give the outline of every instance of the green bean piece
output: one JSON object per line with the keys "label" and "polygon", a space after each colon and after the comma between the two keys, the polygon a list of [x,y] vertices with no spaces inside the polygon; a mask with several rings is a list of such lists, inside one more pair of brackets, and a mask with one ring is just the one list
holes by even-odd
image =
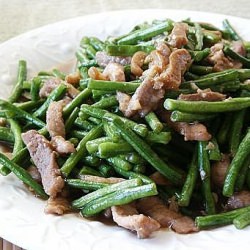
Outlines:
{"label": "green bean piece", "polygon": [[234,157],[238,149],[240,143],[242,132],[242,130],[244,122],[244,118],[246,113],[246,109],[244,109],[234,113],[231,122],[232,122],[229,135],[229,148],[232,155]]}
{"label": "green bean piece", "polygon": [[165,131],[157,133],[153,131],[149,131],[148,134],[145,139],[146,139],[146,141],[150,144],[154,143],[167,144],[170,142],[171,138],[171,132],[163,132]]}
{"label": "green bean piece", "polygon": [[205,114],[199,113],[190,113],[178,111],[173,111],[170,117],[171,121],[176,122],[188,122],[201,121],[205,121],[213,119],[216,117],[216,114],[211,114],[203,113]]}
{"label": "green bean piece", "polygon": [[78,61],[82,64],[84,62],[88,62],[89,60],[89,59],[86,53],[85,49],[82,48],[78,48],[75,54]]}
{"label": "green bean piece", "polygon": [[239,80],[235,80],[233,81],[229,81],[215,85],[211,86],[210,89],[215,92],[221,92],[223,93],[234,92],[240,89],[241,85],[240,81]]}
{"label": "green bean piece", "polygon": [[119,167],[114,164],[111,163],[112,166],[117,174],[126,178],[131,179],[135,178],[139,178],[144,182],[142,183],[148,184],[153,182],[149,177],[139,173],[137,173],[133,171],[127,171]]}
{"label": "green bean piece", "polygon": [[247,58],[232,50],[230,47],[226,46],[225,46],[223,50],[223,51],[225,54],[226,55],[242,63],[244,67],[249,68],[250,68],[250,59],[247,59]]}
{"label": "green bean piece", "polygon": [[107,186],[109,186],[109,184],[105,183],[98,182],[86,180],[76,179],[66,179],[67,183],[70,187],[79,188],[77,189],[92,190],[97,190],[103,188]]}
{"label": "green bean piece", "polygon": [[239,80],[242,82],[250,78],[250,69],[237,69]]}
{"label": "green bean piece", "polygon": [[162,33],[171,31],[173,27],[173,21],[169,19],[166,20],[158,24],[154,25],[142,30],[137,30],[128,34],[117,41],[117,44],[120,45],[131,45],[135,44],[139,41],[144,41],[149,39]]}
{"label": "green bean piece", "polygon": [[184,112],[195,113],[207,113],[226,112],[235,111],[250,107],[250,97],[240,97],[236,98],[229,98],[223,101],[210,102],[206,101],[187,101],[179,100],[167,99],[165,100],[164,105],[165,109],[170,110],[176,110]]}
{"label": "green bean piece", "polygon": [[88,68],[86,67],[79,67],[79,72],[82,79],[81,79],[79,84],[82,89],[85,89],[87,87],[86,83],[86,79],[89,78],[88,72]]}
{"label": "green bean piece", "polygon": [[200,79],[184,82],[180,85],[180,88],[185,88],[183,89],[192,88],[193,83],[195,83],[198,87],[202,89],[206,88],[222,83],[229,81],[233,81],[238,80],[239,73],[235,70],[225,70],[225,71],[207,74],[202,77],[198,78]]}
{"label": "green bean piece", "polygon": [[92,93],[93,98],[95,101],[99,100],[105,96],[113,95],[116,94],[116,91],[112,91],[98,90],[94,90],[93,88]]}
{"label": "green bean piece", "polygon": [[87,135],[85,134],[89,133],[87,131],[79,130],[72,130],[70,133],[70,134],[72,137],[76,137],[77,139],[81,139],[85,136]]}
{"label": "green bean piece", "polygon": [[100,100],[99,101],[94,103],[92,106],[103,109],[109,108],[114,106],[118,105],[118,103],[117,99],[115,95],[111,95],[111,96],[104,97]]}
{"label": "green bean piece", "polygon": [[133,187],[140,186],[142,185],[142,183],[141,179],[137,178],[133,178],[135,179],[127,180],[117,183],[108,185],[107,187],[104,187],[95,191],[85,195],[78,199],[73,201],[72,204],[73,207],[79,209],[83,208],[84,206],[90,202],[114,192],[122,190]]}
{"label": "green bean piece", "polygon": [[250,212],[250,206],[247,206],[247,207],[236,209],[231,211],[213,215],[204,216],[200,216],[196,217],[195,222],[199,229],[203,229],[217,226],[222,226],[227,225],[232,223],[235,218],[243,214]]}
{"label": "green bean piece", "polygon": [[237,179],[235,183],[235,189],[237,192],[242,190],[244,186],[244,184],[247,178],[247,172],[250,166],[250,157],[248,156],[246,160],[245,160],[241,169],[238,175]]}
{"label": "green bean piece", "polygon": [[194,61],[195,62],[199,62],[206,58],[210,53],[210,49],[209,48],[205,48],[204,50],[193,51],[189,50],[189,52],[191,56]]}
{"label": "green bean piece", "polygon": [[231,197],[234,192],[235,184],[237,177],[243,166],[244,162],[248,156],[250,151],[250,128],[247,133],[239,145],[238,149],[230,165],[225,178],[223,189],[223,195],[227,197]]}
{"label": "green bean piece", "polygon": [[134,45],[107,45],[106,47],[106,51],[109,55],[114,56],[133,56],[135,52],[142,51],[148,54],[152,51],[156,49],[155,48],[154,46]]}
{"label": "green bean piece", "polygon": [[123,123],[120,119],[116,118],[112,119],[111,117],[111,119],[114,124],[121,132],[122,136],[134,149],[136,151],[148,162],[157,170],[162,174],[165,176],[175,184],[179,184],[182,183],[183,177],[183,173],[180,171],[169,166],[163,161],[161,159],[151,148],[144,140],[139,137]]}
{"label": "green bean piece", "polygon": [[242,229],[250,225],[250,211],[249,211],[245,213],[243,213],[240,215],[234,218],[233,221],[234,226],[238,229]]}
{"label": "green bean piece", "polygon": [[13,149],[12,156],[13,157],[22,149],[24,145],[21,137],[21,131],[22,133],[20,125],[13,119],[8,119],[9,125],[10,123],[10,128],[14,136],[15,140]]}
{"label": "green bean piece", "polygon": [[72,153],[67,159],[66,161],[61,168],[61,173],[62,171],[63,175],[67,177],[71,172],[76,165],[86,153],[87,152],[86,145],[87,142],[94,139],[100,137],[103,131],[102,125],[98,125],[95,127],[87,133],[87,134],[79,143],[76,149],[76,152]]}
{"label": "green bean piece", "polygon": [[113,142],[118,142],[122,139],[120,133],[120,132],[114,125],[107,122],[108,121],[103,120],[104,128],[104,130],[107,136],[110,137]]}
{"label": "green bean piece", "polygon": [[140,85],[140,83],[138,82],[120,82],[108,81],[98,80],[94,80],[90,78],[89,80],[88,78],[88,88],[91,89],[97,90],[114,91],[121,91],[127,93],[135,92],[135,91]]}
{"label": "green bean piece", "polygon": [[13,103],[17,101],[21,95],[23,90],[23,83],[26,79],[27,75],[27,68],[26,61],[22,60],[20,60],[18,64],[18,72],[17,81],[15,85],[9,98],[8,99],[10,103]]}
{"label": "green bean piece", "polygon": [[40,99],[39,94],[41,82],[41,79],[37,77],[33,78],[32,80],[30,92],[31,96],[31,101],[37,102]]}
{"label": "green bean piece", "polygon": [[75,121],[78,116],[80,109],[79,107],[76,107],[66,120],[65,123],[65,131],[67,132],[71,131],[72,126],[73,126]]}
{"label": "green bean piece", "polygon": [[6,127],[1,127],[0,125],[0,141],[2,141],[13,144],[15,139],[14,136],[14,135],[10,129]]}
{"label": "green bean piece", "polygon": [[52,72],[53,76],[54,76],[63,80],[65,80],[66,75],[64,75],[66,74],[61,71],[57,69],[53,69]]}
{"label": "green bean piece", "polygon": [[34,101],[30,101],[19,103],[15,103],[15,105],[16,107],[25,111],[32,112],[32,110],[36,109],[41,106],[44,102],[45,101],[41,99],[41,100]]}
{"label": "green bean piece", "polygon": [[209,156],[209,160],[220,161],[221,159],[221,153],[219,147],[219,146],[215,137],[213,137],[210,142],[211,144],[211,146],[208,145],[210,144],[208,144],[207,148]]}
{"label": "green bean piece", "polygon": [[89,153],[92,154],[96,153],[98,150],[99,145],[102,143],[107,142],[111,142],[112,140],[111,138],[107,137],[102,137],[95,139],[87,142],[86,144],[86,148]]}
{"label": "green bean piece", "polygon": [[64,95],[67,90],[67,86],[65,84],[61,84],[53,90],[49,95],[46,100],[41,107],[37,109],[33,114],[33,116],[37,117],[41,117],[45,116],[47,110],[51,102],[60,100],[63,95]]}
{"label": "green bean piece", "polygon": [[196,65],[192,64],[189,69],[190,72],[195,74],[198,75],[204,75],[209,74],[213,72],[213,67],[209,66]]}
{"label": "green bean piece", "polygon": [[102,176],[107,177],[105,178],[109,177],[114,176],[115,173],[113,168],[111,168],[113,167],[107,164],[101,164],[98,168],[98,169]]}
{"label": "green bean piece", "polygon": [[200,176],[202,181],[202,185],[203,193],[205,201],[205,209],[207,214],[213,214],[216,212],[215,209],[215,203],[211,190],[210,170],[210,164],[207,150],[206,149],[207,143],[205,142],[200,142],[202,141],[198,142],[198,165],[200,173]]}
{"label": "green bean piece", "polygon": [[105,46],[104,42],[103,42],[99,39],[96,37],[89,37],[89,43],[98,51],[103,51],[105,50]]}
{"label": "green bean piece", "polygon": [[101,158],[107,158],[117,156],[121,154],[128,153],[134,150],[133,149],[127,142],[104,142],[100,144],[99,143],[98,150],[98,156]]}
{"label": "green bean piece", "polygon": [[88,131],[95,127],[95,126],[96,125],[91,122],[87,120],[80,120],[82,119],[78,117],[74,122],[74,126],[75,125],[80,128],[85,130],[89,130]]}
{"label": "green bean piece", "polygon": [[231,113],[227,113],[223,118],[222,123],[216,136],[218,141],[219,145],[223,145],[227,143],[228,142],[228,138],[230,133],[231,126],[233,121],[233,114]]}
{"label": "green bean piece", "polygon": [[204,43],[213,44],[215,44],[221,41],[222,37],[222,36],[221,32],[209,30],[203,30],[204,39]]}
{"label": "green bean piece", "polygon": [[18,118],[20,118],[25,120],[39,127],[45,127],[45,123],[43,122],[39,119],[35,117],[27,112],[4,100],[0,99],[0,107],[6,110],[8,114],[8,118],[20,119]]}
{"label": "green bean piece", "polygon": [[124,159],[133,164],[144,164],[145,162],[145,161],[138,153],[134,152],[130,152],[130,153],[123,155],[119,156],[122,157],[124,157]]}
{"label": "green bean piece", "polygon": [[193,154],[192,160],[189,166],[187,177],[182,188],[182,190],[178,198],[178,205],[183,207],[184,206],[189,206],[190,200],[192,196],[193,190],[194,190],[198,174],[197,154],[197,150],[195,150]]}
{"label": "green bean piece", "polygon": [[128,161],[124,160],[119,156],[113,156],[115,157],[110,157],[107,159],[106,159],[112,166],[116,166],[116,167],[121,169],[125,171],[130,171],[133,167]]}
{"label": "green bean piece", "polygon": [[163,128],[163,125],[158,118],[155,113],[151,111],[151,112],[148,113],[145,117],[145,119],[148,124],[153,131],[157,133],[161,132]]}
{"label": "green bean piece", "polygon": [[85,104],[84,103],[81,107],[81,110],[91,116],[101,119],[105,118],[105,115],[109,117],[117,118],[122,119],[122,121],[126,123],[126,125],[138,134],[143,137],[144,137],[147,135],[148,131],[147,126],[146,128],[145,124],[139,124],[131,120],[124,117],[121,117],[105,110],[98,108]]}
{"label": "green bean piece", "polygon": [[233,27],[231,25],[227,19],[226,19],[224,20],[223,21],[223,27],[229,32],[231,39],[236,41],[241,40],[243,39],[237,34],[237,33]]}
{"label": "green bean piece", "polygon": [[195,49],[198,50],[202,50],[203,46],[203,33],[200,25],[198,24],[200,23],[194,23],[195,31],[195,35],[197,43],[196,44]]}
{"label": "green bean piece", "polygon": [[63,111],[63,115],[64,117],[68,117],[73,111],[76,107],[80,107],[80,106],[83,102],[84,100],[88,99],[91,95],[91,90],[87,88],[83,90],[69,103],[69,104],[64,107]]}
{"label": "green bean piece", "polygon": [[22,181],[27,185],[31,187],[38,196],[44,199],[48,198],[41,185],[36,182],[27,171],[26,171],[18,165],[7,158],[4,154],[0,153],[0,164],[4,165]]}
{"label": "green bean piece", "polygon": [[158,194],[156,186],[154,183],[150,183],[152,184],[143,185],[141,186],[128,188],[121,190],[116,191],[113,193],[108,194],[102,197],[95,200],[91,201],[87,204],[83,208],[80,213],[84,216],[88,217],[97,214],[103,210],[109,207],[116,205],[122,205],[127,204],[135,200],[146,197],[156,195]]}

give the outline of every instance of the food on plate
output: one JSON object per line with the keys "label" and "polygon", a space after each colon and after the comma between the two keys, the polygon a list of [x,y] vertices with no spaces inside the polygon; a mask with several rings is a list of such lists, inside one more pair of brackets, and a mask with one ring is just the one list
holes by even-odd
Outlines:
{"label": "food on plate", "polygon": [[77,63],[75,72],[66,73],[56,69],[40,72],[31,79],[27,79],[27,66],[25,61],[19,60],[17,81],[8,100],[0,100],[0,114],[1,118],[0,139],[12,154],[0,153],[0,172],[4,177],[12,172],[39,198],[46,200],[45,213],[62,215],[71,212],[79,212],[84,217],[94,217],[98,219],[104,216],[121,226],[136,233],[139,238],[147,238],[161,228],[169,228],[177,233],[184,234],[196,232],[203,229],[231,224],[240,229],[250,224],[250,133],[249,127],[250,87],[250,43],[242,39],[227,20],[223,21],[224,28],[220,29],[208,23],[193,22],[189,19],[178,22],[168,19],[142,23],[136,26],[129,33],[116,37],[108,37],[104,42],[95,37],[83,37],[76,52]]}

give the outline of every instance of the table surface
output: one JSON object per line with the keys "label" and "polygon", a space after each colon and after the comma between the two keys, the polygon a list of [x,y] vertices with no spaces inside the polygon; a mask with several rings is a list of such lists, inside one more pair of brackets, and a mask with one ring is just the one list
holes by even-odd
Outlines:
{"label": "table surface", "polygon": [[[33,0],[0,0],[1,17],[0,20],[0,43],[6,41],[11,38],[30,30],[47,24],[52,23],[66,19],[89,14],[115,10],[132,9],[153,8],[182,9],[200,11],[212,12],[236,16],[250,19],[250,0],[188,0],[190,1],[182,0],[165,0],[160,1],[156,0],[147,0],[147,4],[145,4],[145,0],[72,0],[51,0],[47,1]],[[0,250],[20,250],[22,249],[0,238]]]}

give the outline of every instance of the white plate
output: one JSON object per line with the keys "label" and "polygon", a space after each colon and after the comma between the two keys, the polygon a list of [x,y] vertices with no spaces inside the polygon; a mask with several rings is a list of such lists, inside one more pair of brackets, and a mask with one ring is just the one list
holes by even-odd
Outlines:
{"label": "white plate", "polygon": [[[62,216],[45,215],[43,211],[45,203],[31,195],[15,176],[11,175],[7,177],[0,177],[0,236],[26,249],[38,250],[43,249],[49,250],[53,249],[68,250],[85,249],[97,250],[134,249],[138,250],[165,249],[171,250],[178,249],[204,249],[249,249],[250,241],[250,228],[242,230],[236,230],[232,225],[218,229],[200,232],[195,234],[181,235],[166,230],[162,230],[154,234],[151,239],[140,240],[133,234],[119,227],[106,225],[96,221],[88,221],[74,214]],[[245,39],[250,39],[250,20],[217,14],[187,11],[171,10],[130,10],[105,13],[81,17],[60,22],[37,29],[17,37],[0,45],[0,80],[1,84],[0,97],[5,98],[9,95],[12,84],[16,77],[17,63],[19,59],[27,60],[29,72],[31,75],[38,71],[48,69],[56,65],[68,62],[74,58],[74,53],[82,36],[87,35],[92,35],[102,38],[116,34],[121,34],[131,29],[136,23],[157,18],[162,19],[168,17],[178,21],[190,17],[195,21],[203,21],[210,22],[220,27],[223,19],[228,18],[233,25]]]}

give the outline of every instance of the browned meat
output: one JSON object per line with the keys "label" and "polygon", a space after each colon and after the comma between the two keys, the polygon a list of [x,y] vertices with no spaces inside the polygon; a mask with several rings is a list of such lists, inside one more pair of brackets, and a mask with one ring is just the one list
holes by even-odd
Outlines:
{"label": "browned meat", "polygon": [[89,175],[79,175],[78,177],[82,180],[89,181],[98,182],[110,184],[114,184],[120,182],[125,180],[122,178],[112,177],[106,178],[97,176]]}
{"label": "browned meat", "polygon": [[63,197],[57,197],[55,198],[51,197],[47,200],[47,204],[44,211],[45,211],[46,214],[54,214],[61,215],[71,211],[71,208],[69,203],[67,199]]}
{"label": "browned meat", "polygon": [[180,48],[188,43],[188,39],[186,35],[186,33],[188,30],[188,25],[185,23],[177,23],[179,22],[175,23],[172,31],[170,35],[169,36],[169,45],[170,45],[175,48]]}
{"label": "browned meat", "polygon": [[60,154],[67,154],[75,152],[75,150],[74,146],[71,142],[66,140],[61,136],[53,136],[51,140],[51,144],[57,153],[58,152]]}
{"label": "browned meat", "polygon": [[124,67],[120,64],[112,62],[110,62],[105,68],[103,72],[103,75],[107,77],[110,81],[114,81],[123,82],[125,81],[125,78]]}
{"label": "browned meat", "polygon": [[246,56],[246,50],[242,41],[233,41],[231,45],[232,46],[232,50],[239,54],[243,56]]}
{"label": "browned meat", "polygon": [[65,136],[65,129],[63,117],[63,103],[61,102],[51,102],[49,106],[46,115],[46,127],[48,130],[51,137],[58,136],[66,137]]}
{"label": "browned meat", "polygon": [[146,115],[149,112],[153,110],[157,107],[160,100],[164,97],[164,93],[165,93],[164,89],[155,89],[154,86],[154,80],[149,78],[146,78],[137,89],[129,102],[127,109],[125,112],[125,116],[129,117],[134,115],[135,113],[139,113],[142,117]]}
{"label": "browned meat", "polygon": [[226,207],[228,210],[240,208],[250,205],[250,191],[242,191],[237,193],[236,193],[228,199],[226,206]]}
{"label": "browned meat", "polygon": [[156,171],[156,172],[151,175],[150,174],[150,179],[152,179],[156,184],[161,185],[168,185],[170,184],[169,180],[167,180],[165,176],[163,176],[160,172]]}
{"label": "browned meat", "polygon": [[47,139],[34,130],[30,130],[22,134],[22,138],[28,149],[31,157],[39,172],[40,172],[43,186],[46,193],[51,196],[54,197],[61,192],[64,186],[64,181],[62,177],[56,161],[56,154],[53,150],[51,145]]}
{"label": "browned meat", "polygon": [[78,86],[81,78],[79,72],[75,72],[77,73],[72,73],[67,75],[65,79],[67,83],[72,85],[74,86]]}
{"label": "browned meat", "polygon": [[165,71],[159,76],[159,80],[164,82],[164,87],[167,89],[177,89],[181,83],[183,74],[187,69],[188,68],[191,61],[191,57],[189,53],[186,49],[178,49],[174,51],[170,54],[169,61],[169,65],[166,71]]}
{"label": "browned meat", "polygon": [[129,101],[130,103],[131,96],[129,95],[118,91],[116,95],[116,97],[119,103],[119,110],[123,112],[124,113],[125,113],[128,107]]}
{"label": "browned meat", "polygon": [[218,161],[214,162],[211,168],[211,178],[213,183],[218,187],[223,187],[225,178],[228,168],[230,164],[230,156],[223,153],[221,161]]}
{"label": "browned meat", "polygon": [[61,80],[58,78],[52,78],[54,77],[50,78],[46,81],[44,83],[40,90],[39,95],[41,98],[45,98],[46,97],[57,87],[61,84]]}
{"label": "browned meat", "polygon": [[199,231],[197,227],[196,228],[195,223],[190,217],[186,216],[182,216],[182,217],[175,219],[171,222],[170,228],[174,231],[180,234],[186,234],[194,232],[198,232]]}
{"label": "browned meat", "polygon": [[218,43],[211,47],[211,51],[209,56],[208,57],[208,61],[212,64],[214,65],[214,70],[217,71],[222,71],[227,69],[236,68],[241,68],[242,66],[242,64],[240,62],[236,61],[234,61],[225,56],[223,50],[223,43]]}
{"label": "browned meat", "polygon": [[33,179],[37,181],[39,183],[41,183],[42,182],[40,173],[39,173],[38,169],[34,166],[29,166],[27,170],[30,175],[31,175]]}
{"label": "browned meat", "polygon": [[116,206],[112,206],[111,208],[113,219],[119,226],[123,227],[132,231],[136,231],[137,233],[138,238],[148,238],[152,233],[160,228],[160,224],[155,220],[142,214],[138,214],[138,212],[134,206],[130,204],[126,204],[128,205]]}
{"label": "browned meat", "polygon": [[144,214],[149,216],[154,219],[160,223],[162,227],[169,227],[178,233],[186,233],[195,232],[199,230],[195,227],[194,221],[192,219],[174,211],[172,211],[156,196],[151,196],[153,197],[149,197],[138,200],[136,206],[138,210],[139,211]]}
{"label": "browned meat", "polygon": [[137,51],[139,52],[136,52],[133,56],[131,60],[131,73],[136,76],[141,76],[143,72],[142,66],[143,66],[145,58],[146,58],[146,53],[141,51]]}
{"label": "browned meat", "polygon": [[110,56],[105,52],[98,51],[96,54],[96,60],[99,66],[104,67],[105,67],[111,62],[118,63],[124,66],[131,63],[131,57],[126,57],[114,56]]}
{"label": "browned meat", "polygon": [[199,123],[190,124],[185,122],[174,122],[170,124],[177,132],[183,135],[184,135],[184,140],[187,141],[207,141],[211,139],[211,135],[208,132],[206,128],[203,124]]}
{"label": "browned meat", "polygon": [[197,93],[191,94],[180,94],[180,97],[179,95],[178,99],[188,101],[211,101],[209,102],[217,101],[221,101],[226,99],[226,95],[222,94],[218,92],[214,92],[209,89],[201,90],[200,91],[198,88]]}
{"label": "browned meat", "polygon": [[73,84],[65,83],[65,84],[67,87],[67,92],[68,96],[72,98],[73,99],[81,92],[72,85]]}
{"label": "browned meat", "polygon": [[105,75],[95,67],[90,67],[88,71],[88,73],[89,77],[95,80],[108,80],[108,77]]}

